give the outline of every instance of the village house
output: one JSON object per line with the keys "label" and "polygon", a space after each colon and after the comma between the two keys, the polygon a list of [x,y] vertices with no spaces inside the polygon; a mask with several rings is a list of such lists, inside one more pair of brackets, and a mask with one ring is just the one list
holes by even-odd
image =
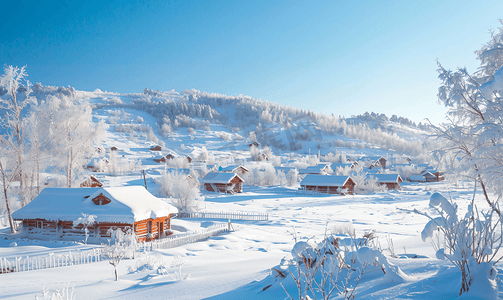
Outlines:
{"label": "village house", "polygon": [[80,187],[102,187],[103,185],[97,178],[91,175],[90,177],[83,181],[80,185]]}
{"label": "village house", "polygon": [[158,145],[156,146],[154,146],[149,149],[151,151],[161,151],[162,149],[162,147]]}
{"label": "village house", "polygon": [[329,163],[322,163],[315,166],[310,166],[304,169],[300,169],[298,170],[299,174],[314,174],[323,175],[327,174],[332,173],[332,169],[330,168]]}
{"label": "village house", "polygon": [[355,183],[349,176],[335,175],[326,175],[308,174],[303,179],[300,184],[302,189],[308,191],[313,191],[321,193],[346,195],[347,194],[354,194],[354,189]]}
{"label": "village house", "polygon": [[242,187],[244,180],[238,175],[234,173],[230,172],[209,172],[205,177],[200,180],[204,187],[208,191],[226,193],[242,193]]}
{"label": "village house", "polygon": [[219,171],[222,172],[231,172],[236,174],[242,177],[245,174],[249,172],[249,170],[243,166],[229,165],[231,166],[223,167],[219,167]]}
{"label": "village house", "polygon": [[378,183],[382,185],[386,185],[389,190],[400,190],[401,188],[400,182],[404,182],[403,181],[399,174],[372,174],[367,177],[373,177],[378,180],[377,181]]}
{"label": "village house", "polygon": [[82,225],[75,228],[73,222],[79,219],[83,214],[96,216],[94,225],[88,228],[91,242],[100,242],[100,238],[110,237],[111,229],[120,229],[124,232],[133,231],[139,242],[157,239],[170,234],[170,222],[172,215],[178,212],[176,208],[154,196],[141,186],[126,186],[124,187],[102,188],[45,188],[37,197],[24,207],[13,213],[13,220],[22,222],[24,231],[30,234],[47,235],[61,239],[72,240],[81,240],[84,231]]}

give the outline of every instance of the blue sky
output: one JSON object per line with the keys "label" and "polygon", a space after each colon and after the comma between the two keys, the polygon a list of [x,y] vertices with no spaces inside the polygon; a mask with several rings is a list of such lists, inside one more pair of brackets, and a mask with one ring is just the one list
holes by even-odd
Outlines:
{"label": "blue sky", "polygon": [[99,89],[116,92],[142,92],[144,88],[180,91],[193,88],[203,91],[232,95],[247,95],[260,99],[323,113],[349,116],[371,111],[407,117],[417,122],[429,117],[435,123],[442,121],[445,109],[435,103],[438,86],[436,58],[448,69],[465,66],[472,72],[478,67],[474,52],[491,38],[487,30],[499,28],[498,18],[503,18],[503,1],[399,1],[133,1],[29,1],[19,0],[2,4],[4,12],[0,18],[0,64],[26,66],[30,81],[55,86],[72,86],[79,90]]}

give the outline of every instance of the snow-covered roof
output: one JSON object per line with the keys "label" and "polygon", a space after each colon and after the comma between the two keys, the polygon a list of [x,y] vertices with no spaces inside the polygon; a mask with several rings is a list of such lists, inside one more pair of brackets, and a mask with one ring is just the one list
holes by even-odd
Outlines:
{"label": "snow-covered roof", "polygon": [[421,182],[425,182],[426,180],[426,178],[422,175],[409,175],[408,178],[409,181]]}
{"label": "snow-covered roof", "polygon": [[[23,219],[38,219],[71,221],[76,220],[84,214],[97,215],[96,222],[107,222],[130,223],[151,218],[167,216],[178,211],[175,207],[150,194],[143,186],[126,186],[124,187],[92,188],[45,188],[34,200],[24,207],[13,213],[13,218],[18,220]],[[93,202],[93,199],[102,195],[110,200],[110,204],[98,205]]]}
{"label": "snow-covered roof", "polygon": [[219,171],[224,172],[235,172],[239,170],[236,170],[242,168],[245,172],[249,172],[249,170],[243,166],[231,165],[224,167],[219,167]]}
{"label": "snow-covered roof", "polygon": [[341,187],[345,185],[348,180],[350,180],[350,176],[334,175],[325,175],[309,174],[304,177],[300,184],[302,186],[310,185],[315,186],[330,186]]}
{"label": "snow-covered roof", "polygon": [[399,183],[403,181],[399,174],[372,174],[368,176],[372,176],[376,178],[379,183]]}
{"label": "snow-covered roof", "polygon": [[244,181],[241,177],[234,173],[224,172],[210,172],[203,178],[201,180],[202,183],[217,183],[228,184],[233,178],[237,176],[243,183]]}

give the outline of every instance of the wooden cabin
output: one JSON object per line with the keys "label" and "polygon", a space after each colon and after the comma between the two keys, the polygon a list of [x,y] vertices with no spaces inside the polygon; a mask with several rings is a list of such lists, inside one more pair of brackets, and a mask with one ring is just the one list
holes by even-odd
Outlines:
{"label": "wooden cabin", "polygon": [[300,184],[303,190],[331,194],[338,194],[343,195],[350,194],[354,194],[354,187],[356,184],[349,176],[333,175],[328,175],[308,174],[303,179]]}
{"label": "wooden cabin", "polygon": [[102,187],[103,185],[100,181],[93,176],[91,175],[88,179],[84,180],[80,185],[80,187]]}
{"label": "wooden cabin", "polygon": [[170,233],[170,222],[172,215],[179,211],[173,206],[150,194],[143,186],[124,186],[126,187],[102,188],[45,188],[34,200],[24,207],[13,213],[13,220],[22,221],[24,231],[30,234],[35,234],[59,239],[72,240],[82,240],[84,233],[82,225],[74,227],[73,222],[79,219],[83,213],[89,215],[95,215],[96,223],[88,228],[90,237],[89,242],[103,243],[103,238],[109,238],[111,233],[109,229],[120,229],[124,232],[133,231],[139,242],[162,238]]}
{"label": "wooden cabin", "polygon": [[221,173],[217,172],[209,172],[205,177],[201,179],[201,183],[203,183],[204,187],[207,191],[226,193],[242,193],[242,187],[244,180],[238,175],[234,173],[230,173],[224,172]]}
{"label": "wooden cabin", "polygon": [[249,170],[243,166],[229,165],[231,166],[223,167],[219,167],[219,172],[231,172],[236,174],[240,176],[242,176],[247,173],[249,172]]}
{"label": "wooden cabin", "polygon": [[161,151],[162,149],[162,147],[158,145],[156,146],[154,146],[149,149],[151,151]]}
{"label": "wooden cabin", "polygon": [[118,151],[118,148],[114,146],[113,146],[109,149],[112,151]]}
{"label": "wooden cabin", "polygon": [[299,169],[299,174],[311,174],[324,175],[330,173],[332,173],[332,169],[330,167],[329,163],[322,163],[315,166],[310,166],[304,169]]}
{"label": "wooden cabin", "polygon": [[400,182],[404,182],[403,181],[399,174],[372,174],[368,176],[370,177],[371,176],[377,179],[378,183],[382,185],[386,185],[389,191],[390,190],[400,190],[401,188]]}

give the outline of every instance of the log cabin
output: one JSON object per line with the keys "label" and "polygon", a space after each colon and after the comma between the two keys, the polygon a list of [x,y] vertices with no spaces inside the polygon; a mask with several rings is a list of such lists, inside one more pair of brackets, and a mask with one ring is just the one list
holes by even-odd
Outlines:
{"label": "log cabin", "polygon": [[328,175],[308,174],[303,179],[300,184],[303,190],[309,191],[313,191],[321,193],[334,194],[346,195],[347,194],[354,194],[354,187],[356,184],[349,176],[335,175]]}
{"label": "log cabin", "polygon": [[243,166],[231,165],[230,166],[224,167],[219,167],[219,171],[222,172],[231,172],[236,174],[240,176],[242,176],[249,172],[249,170]]}
{"label": "log cabin", "polygon": [[133,231],[139,242],[157,239],[170,234],[171,218],[178,210],[173,206],[152,195],[143,186],[126,186],[124,187],[100,188],[45,188],[34,200],[24,207],[13,213],[13,220],[22,222],[24,232],[30,234],[68,240],[81,240],[84,232],[82,225],[74,227],[72,223],[84,214],[96,216],[94,225],[88,228],[90,236],[89,242],[101,242],[100,238],[108,238],[111,234],[110,229],[120,229],[124,232]]}
{"label": "log cabin", "polygon": [[80,187],[102,187],[103,185],[97,178],[91,175],[90,177],[83,181],[80,185]]}
{"label": "log cabin", "polygon": [[401,188],[400,182],[404,182],[403,181],[399,174],[370,174],[372,175],[368,175],[368,177],[373,177],[378,180],[377,181],[379,184],[387,186],[388,190],[400,190]]}
{"label": "log cabin", "polygon": [[244,180],[238,175],[234,173],[230,173],[222,172],[223,173],[215,172],[209,172],[205,177],[201,179],[201,183],[203,183],[204,187],[207,191],[226,193],[242,193],[242,187]]}

